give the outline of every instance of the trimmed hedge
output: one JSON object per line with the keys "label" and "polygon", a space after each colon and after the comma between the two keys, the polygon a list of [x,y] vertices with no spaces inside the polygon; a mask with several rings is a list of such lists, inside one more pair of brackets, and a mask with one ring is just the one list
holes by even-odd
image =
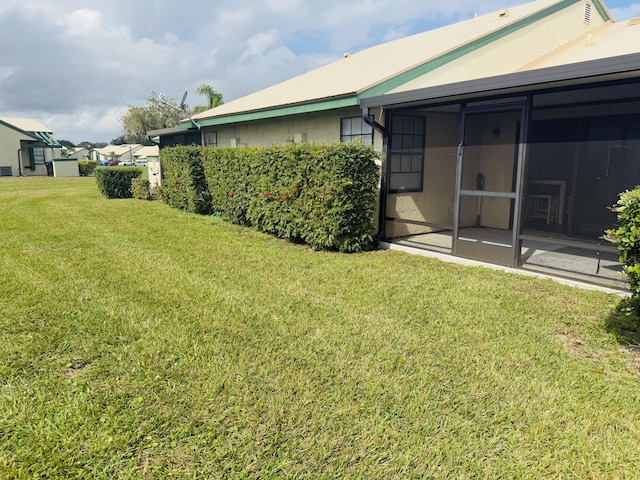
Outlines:
{"label": "trimmed hedge", "polygon": [[194,213],[207,214],[211,212],[233,223],[250,226],[292,241],[303,242],[317,250],[337,250],[343,252],[358,252],[372,243],[379,173],[376,161],[380,155],[371,147],[355,143],[351,144],[317,145],[301,144],[263,148],[174,147],[161,150],[161,159],[164,175],[162,193],[164,201],[174,207]]}
{"label": "trimmed hedge", "polygon": [[96,167],[96,161],[94,160],[78,160],[79,174],[81,176],[90,176],[94,171]]}
{"label": "trimmed hedge", "polygon": [[132,180],[136,178],[140,178],[142,174],[142,169],[134,167],[96,167],[94,173],[99,191],[107,198],[132,198]]}
{"label": "trimmed hedge", "polygon": [[162,149],[161,154],[161,161],[164,174],[164,179],[162,185],[162,196],[164,201],[171,206],[191,213],[208,214],[212,213],[211,194],[205,176],[201,159],[201,147],[174,147]]}
{"label": "trimmed hedge", "polygon": [[133,178],[131,181],[132,196],[137,199],[146,200],[151,200],[152,196],[150,190],[150,183],[148,179],[138,178]]}
{"label": "trimmed hedge", "polygon": [[343,252],[357,252],[371,244],[377,195],[379,169],[375,162],[379,155],[373,148],[359,144],[345,144],[323,145],[297,144],[260,149],[246,148],[238,149],[204,148],[202,152],[204,168],[212,193],[213,209],[216,214],[234,223],[252,225],[260,230],[294,241],[303,242],[318,250],[337,250]]}

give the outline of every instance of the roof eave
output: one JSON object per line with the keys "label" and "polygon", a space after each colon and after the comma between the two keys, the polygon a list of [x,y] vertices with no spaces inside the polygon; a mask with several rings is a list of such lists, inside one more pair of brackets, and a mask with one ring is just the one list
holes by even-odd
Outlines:
{"label": "roof eave", "polygon": [[[227,114],[211,117],[197,119],[202,127],[229,124],[248,121],[275,118],[298,114],[312,113],[354,106],[358,107],[358,99],[356,94],[352,93],[347,95],[316,100],[309,102],[293,104],[283,105],[272,108],[260,109]],[[184,129],[190,122],[180,123]]]}
{"label": "roof eave", "polygon": [[623,76],[640,77],[640,52],[621,56],[563,65],[472,80],[396,93],[364,98],[360,101],[361,108],[390,107],[396,107],[408,104],[425,103],[454,100],[466,97],[499,92],[506,93],[543,89],[555,84],[565,83],[578,84],[587,84]]}

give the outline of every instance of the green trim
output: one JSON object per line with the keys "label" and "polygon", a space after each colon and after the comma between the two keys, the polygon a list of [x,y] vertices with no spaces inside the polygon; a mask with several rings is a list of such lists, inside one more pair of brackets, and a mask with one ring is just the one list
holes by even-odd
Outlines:
{"label": "green trim", "polygon": [[382,95],[400,86],[424,75],[466,55],[526,27],[563,9],[573,4],[580,2],[582,0],[563,0],[563,1],[502,28],[435,58],[427,62],[366,90],[362,92],[358,95],[359,99],[369,97]]}
{"label": "green trim", "polygon": [[608,13],[606,9],[600,1],[601,0],[592,0],[592,1],[601,17],[605,22],[611,20],[611,18]]}
{"label": "green trim", "polygon": [[[203,127],[213,126],[274,118],[306,113],[310,113],[354,106],[359,106],[361,98],[382,95],[404,84],[492,43],[572,5],[580,2],[582,0],[563,0],[558,3],[497,30],[480,38],[439,56],[416,67],[380,83],[355,95],[350,95],[339,98],[294,105],[277,107],[263,110],[226,115],[196,121]],[[598,0],[594,0],[597,9],[604,18],[608,18],[605,10]],[[191,121],[185,121],[179,125],[185,130],[191,129]]]}
{"label": "green trim", "polygon": [[[287,106],[265,110],[223,116],[200,120],[197,120],[201,126],[211,126],[242,122],[265,119],[281,117],[299,114],[310,113],[342,108],[359,105],[358,97],[354,95],[337,99],[333,99],[310,103]],[[185,122],[180,125],[186,129],[190,128],[191,122]]]}

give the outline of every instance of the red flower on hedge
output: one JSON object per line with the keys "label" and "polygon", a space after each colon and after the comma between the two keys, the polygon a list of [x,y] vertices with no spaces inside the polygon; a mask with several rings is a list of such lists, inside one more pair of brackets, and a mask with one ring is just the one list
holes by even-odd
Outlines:
{"label": "red flower on hedge", "polygon": [[243,216],[241,215],[238,217],[241,222],[243,220]]}
{"label": "red flower on hedge", "polygon": [[178,182],[178,178],[176,177],[174,177],[174,184],[177,184]]}
{"label": "red flower on hedge", "polygon": [[311,159],[312,158],[310,154],[307,154],[306,157],[306,159]]}
{"label": "red flower on hedge", "polygon": [[270,192],[269,191],[265,191],[265,196],[267,196],[267,198],[270,194]]}
{"label": "red flower on hedge", "polygon": [[227,208],[228,210],[232,207],[228,205]]}
{"label": "red flower on hedge", "polygon": [[232,190],[232,191],[229,192],[230,197],[231,196],[233,196],[237,193],[236,192]]}
{"label": "red flower on hedge", "polygon": [[282,200],[286,200],[287,198],[286,194],[284,195],[282,195]]}

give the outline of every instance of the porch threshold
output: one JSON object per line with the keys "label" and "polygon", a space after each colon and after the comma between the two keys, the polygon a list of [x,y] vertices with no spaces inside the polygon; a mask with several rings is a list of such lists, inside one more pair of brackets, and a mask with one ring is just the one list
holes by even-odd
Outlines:
{"label": "porch threshold", "polygon": [[519,268],[508,267],[460,257],[435,251],[431,251],[390,242],[378,241],[378,244],[381,249],[399,251],[411,254],[434,258],[446,262],[469,266],[483,267],[515,274],[523,275],[545,279],[549,279],[561,284],[576,288],[599,291],[619,295],[617,296],[626,297],[630,296],[630,292],[622,290],[579,281]]}

